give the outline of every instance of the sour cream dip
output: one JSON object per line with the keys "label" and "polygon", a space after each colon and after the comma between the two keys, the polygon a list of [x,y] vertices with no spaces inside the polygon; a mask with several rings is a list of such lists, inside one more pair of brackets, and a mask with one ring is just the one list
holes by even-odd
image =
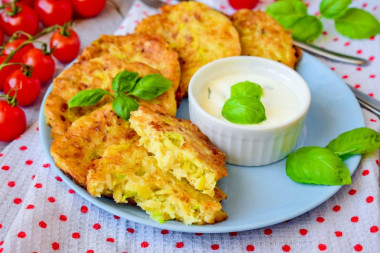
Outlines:
{"label": "sour cream dip", "polygon": [[203,91],[201,92],[199,102],[202,108],[210,114],[224,121],[229,122],[221,114],[224,103],[231,97],[231,86],[232,86],[240,82],[248,81],[256,83],[262,87],[264,91],[261,101],[264,106],[267,119],[258,124],[247,124],[247,126],[260,127],[272,126],[295,117],[299,111],[299,104],[298,99],[293,91],[286,85],[282,82],[272,77],[257,74],[243,73],[234,73],[230,74],[224,75],[211,80],[203,87]]}

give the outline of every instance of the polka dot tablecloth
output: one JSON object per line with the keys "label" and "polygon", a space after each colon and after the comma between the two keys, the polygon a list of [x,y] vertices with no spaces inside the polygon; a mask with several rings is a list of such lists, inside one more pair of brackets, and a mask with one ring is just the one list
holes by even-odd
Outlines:
{"label": "polka dot tablecloth", "polygon": [[[42,149],[38,134],[38,125],[34,124],[18,139],[9,144],[0,154],[0,252],[81,252],[85,253],[118,252],[277,252],[380,252],[380,198],[379,153],[375,152],[365,156],[353,176],[352,185],[342,187],[334,196],[318,207],[298,217],[280,224],[250,231],[219,234],[203,234],[183,233],[157,229],[132,222],[118,217],[104,211],[89,203],[66,185],[47,161]],[[324,21],[324,33],[315,43],[321,46],[348,54],[360,56],[371,61],[370,65],[365,67],[343,64],[321,59],[326,64],[349,84],[369,95],[380,100],[380,36],[358,41],[348,39],[336,34],[332,22]],[[137,0],[116,34],[123,34],[133,31],[134,26],[144,17],[157,11],[146,6]],[[369,1],[355,0],[352,5],[367,10],[380,19],[380,1]],[[213,1],[209,0],[203,2],[230,15],[233,11],[225,0]],[[367,126],[380,131],[379,119],[368,111],[363,110]],[[309,6],[309,13],[317,13],[319,1],[306,1]],[[262,1],[258,7],[263,8],[272,1]]]}

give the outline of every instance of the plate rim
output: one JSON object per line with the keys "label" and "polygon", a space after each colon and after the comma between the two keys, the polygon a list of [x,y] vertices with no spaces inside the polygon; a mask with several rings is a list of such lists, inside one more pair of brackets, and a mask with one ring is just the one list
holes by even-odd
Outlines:
{"label": "plate rim", "polygon": [[[167,221],[163,224],[157,222],[151,219],[142,218],[130,213],[123,212],[122,210],[112,208],[103,202],[106,198],[96,198],[92,196],[83,188],[77,185],[57,167],[50,153],[50,147],[46,138],[46,131],[48,131],[49,126],[46,124],[44,112],[44,107],[47,97],[52,90],[53,82],[51,82],[46,92],[42,101],[39,113],[39,134],[44,152],[48,159],[51,166],[67,185],[77,192],[80,196],[96,206],[106,211],[111,214],[124,218],[130,221],[153,227],[160,229],[167,229],[173,231],[193,233],[217,233],[238,232],[261,228],[264,227],[274,225],[299,216],[307,212],[324,203],[339,191],[343,186],[329,186],[334,189],[324,196],[323,201],[313,202],[305,206],[297,212],[294,212],[285,219],[283,217],[279,217],[268,222],[263,221],[253,224],[249,223],[244,225],[230,226],[220,226],[216,227],[211,224],[209,225],[186,225],[177,221]],[[351,177],[359,165],[361,160],[362,155],[357,155],[350,158],[353,168],[351,172]],[[337,76],[337,75],[315,57],[307,53],[303,52],[303,57],[309,58],[320,63],[324,67],[326,71],[330,71],[330,74]],[[351,100],[355,101],[356,99],[348,86],[346,88],[352,96]],[[364,115],[362,114],[361,122],[363,126],[365,126]],[[343,86],[346,86],[343,80],[339,77]],[[71,62],[65,69],[71,66]],[[147,214],[141,209],[141,213]],[[360,109],[358,102],[356,106]]]}

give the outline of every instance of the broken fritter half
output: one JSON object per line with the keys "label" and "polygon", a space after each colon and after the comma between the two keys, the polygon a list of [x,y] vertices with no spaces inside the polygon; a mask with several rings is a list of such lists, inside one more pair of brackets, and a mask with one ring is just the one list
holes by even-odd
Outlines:
{"label": "broken fritter half", "polygon": [[131,112],[130,124],[140,137],[140,142],[147,150],[153,154],[157,161],[159,167],[171,173],[179,180],[185,179],[198,190],[207,195],[214,196],[214,190],[217,180],[227,175],[225,164],[225,155],[214,146],[207,137],[197,127],[188,120],[177,119],[169,115],[166,115],[145,106],[140,105],[139,110]]}
{"label": "broken fritter half", "polygon": [[242,55],[256,56],[271,59],[282,63],[294,69],[301,56],[301,51],[294,48],[291,35],[285,31],[285,29],[266,13],[261,11],[254,11],[245,9],[241,9],[231,16],[232,23],[236,28],[238,30],[242,47]]}
{"label": "broken fritter half", "polygon": [[86,188],[86,182],[87,168],[93,160],[101,157],[105,149],[110,145],[128,143],[134,138],[140,139],[135,132],[130,128],[130,124],[126,121],[118,116],[112,109],[112,104],[109,103],[78,119],[72,124],[64,134],[59,136],[53,140],[50,151],[57,167],[81,186]]}
{"label": "broken fritter half", "polygon": [[186,96],[190,79],[197,70],[204,65],[217,59],[232,56],[236,56],[241,54],[241,48],[238,33],[230,21],[226,16],[202,3],[191,1],[187,1],[174,5],[166,5],[161,8],[161,14],[149,16],[140,22],[135,29],[135,33],[146,34],[158,34],[168,41],[171,47],[179,53],[181,68],[181,81],[180,86],[177,92],[177,101]]}
{"label": "broken fritter half", "polygon": [[[103,195],[110,196],[118,203],[135,203],[149,214],[151,218],[161,223],[165,221],[174,219],[181,221],[186,224],[211,224],[225,220],[228,216],[223,210],[218,198],[214,198],[204,194],[196,190],[185,180],[179,180],[171,174],[164,171],[159,168],[156,160],[143,146],[139,146],[139,140],[133,137],[130,141],[121,145],[112,145],[107,148],[100,159],[94,160],[89,167],[87,178],[87,189],[90,194],[98,198]],[[223,195],[218,188],[219,193],[215,194],[216,196]]]}
{"label": "broken fritter half", "polygon": [[[74,95],[83,90],[89,89],[100,88],[106,90],[112,94],[112,80],[121,71],[126,70],[139,73],[140,77],[150,74],[160,73],[160,72],[142,63],[134,62],[131,63],[125,60],[116,58],[111,56],[104,56],[88,60],[76,62],[70,67],[61,73],[53,82],[53,90],[48,96],[45,104],[44,111],[47,123],[52,129],[51,135],[54,138],[65,133],[70,125],[78,118],[89,113],[107,103],[112,101],[111,96],[105,96],[97,105],[84,107],[68,108],[68,102]],[[161,104],[170,115],[175,115],[177,107],[175,97],[175,93],[173,89],[169,89],[168,91],[148,103]]]}

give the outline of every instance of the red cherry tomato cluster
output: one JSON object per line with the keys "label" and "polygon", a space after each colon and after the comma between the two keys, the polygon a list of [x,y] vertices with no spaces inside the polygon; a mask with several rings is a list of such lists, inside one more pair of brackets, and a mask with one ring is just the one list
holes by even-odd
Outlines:
{"label": "red cherry tomato cluster", "polygon": [[[53,57],[64,63],[70,62],[76,58],[80,49],[80,39],[76,32],[68,26],[74,15],[86,18],[97,16],[104,8],[107,0],[7,0],[0,0],[0,45],[3,45],[0,51],[0,91],[4,92],[0,97],[7,97],[0,100],[0,141],[10,141],[16,138],[25,131],[26,125],[25,112],[16,105],[25,106],[33,104],[39,96],[42,84],[46,83],[53,77],[55,69],[55,62]],[[38,38],[53,31],[49,42],[50,52],[45,42],[40,49],[34,47],[32,43]],[[4,33],[12,38],[3,46]],[[40,31],[40,21],[46,28]]]}
{"label": "red cherry tomato cluster", "polygon": [[235,10],[244,9],[253,9],[258,4],[259,0],[228,0],[228,1],[232,8],[237,9]]}

